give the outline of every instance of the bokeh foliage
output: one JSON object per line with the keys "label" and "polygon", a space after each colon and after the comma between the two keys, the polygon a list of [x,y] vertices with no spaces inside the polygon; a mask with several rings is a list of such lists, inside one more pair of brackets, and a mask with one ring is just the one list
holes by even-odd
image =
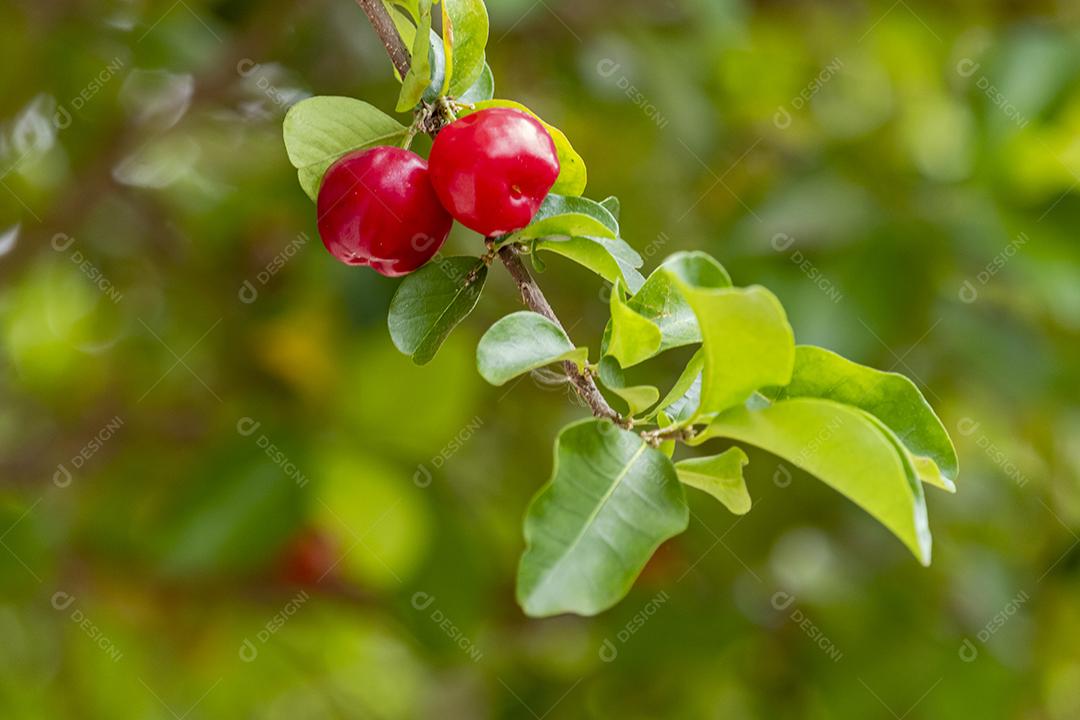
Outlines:
{"label": "bokeh foliage", "polygon": [[[691,496],[690,532],[663,547],[625,602],[599,617],[525,621],[512,599],[522,511],[549,469],[556,429],[587,413],[548,375],[492,389],[474,369],[475,340],[516,302],[514,284],[496,267],[478,309],[428,366],[417,368],[393,348],[384,320],[396,282],[337,264],[319,247],[314,215],[280,144],[281,119],[289,103],[311,94],[350,95],[393,107],[398,85],[360,10],[351,2],[112,2],[0,4],[0,353],[4,402],[0,411],[0,708],[4,717],[187,718],[628,717],[903,717],[1072,718],[1080,714],[1080,492],[1080,50],[1080,20],[1072,3],[934,3],[494,2],[488,57],[501,88],[562,129],[588,161],[590,194],[620,196],[627,238],[651,264],[670,251],[704,249],[722,260],[738,284],[764,283],[784,301],[798,340],[834,348],[856,361],[912,375],[957,439],[961,468],[955,497],[928,490],[936,557],[928,570],[852,504],[761,452],[746,467],[754,510],[735,517],[706,495]],[[539,279],[575,339],[601,334],[609,296],[594,276],[553,255]],[[299,547],[329,574],[313,584],[282,570]],[[457,229],[447,254],[477,253],[478,237]]]}

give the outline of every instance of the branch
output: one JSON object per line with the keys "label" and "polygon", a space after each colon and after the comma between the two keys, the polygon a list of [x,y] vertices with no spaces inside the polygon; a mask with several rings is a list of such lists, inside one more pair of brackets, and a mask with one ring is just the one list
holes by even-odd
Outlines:
{"label": "branch", "polygon": [[[400,76],[405,77],[410,67],[410,56],[382,0],[357,0],[387,51]],[[498,255],[518,286],[524,304],[531,310],[546,317],[565,331],[542,291],[521,261],[515,248],[507,246],[499,250]],[[626,422],[608,403],[589,374],[580,372],[574,362],[564,362],[564,369],[578,394],[590,408],[595,417],[610,419],[625,426]],[[438,128],[430,128],[429,133],[434,135]]]}
{"label": "branch", "polygon": [[[542,291],[522,262],[514,246],[506,245],[498,251],[499,257],[517,284],[524,304],[531,310],[548,318],[565,332],[565,329],[551,307]],[[607,403],[589,374],[580,372],[574,362],[568,361],[563,363],[566,374],[575,387],[578,394],[590,408],[594,416],[610,419],[619,424],[626,424],[620,415]]]}
{"label": "branch", "polygon": [[383,44],[394,66],[402,78],[406,76],[410,67],[410,54],[400,37],[388,10],[381,0],[357,0],[358,4],[362,8]]}

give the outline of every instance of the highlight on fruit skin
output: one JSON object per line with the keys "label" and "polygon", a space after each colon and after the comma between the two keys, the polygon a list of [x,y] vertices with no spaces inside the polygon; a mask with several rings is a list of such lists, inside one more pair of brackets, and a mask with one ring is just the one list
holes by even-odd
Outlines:
{"label": "highlight on fruit skin", "polygon": [[494,107],[472,113],[444,127],[434,141],[429,159],[432,182],[440,200],[458,222],[485,236],[496,236],[515,231],[528,225],[558,178],[560,166],[554,142],[546,129],[535,117],[514,108]]}
{"label": "highlight on fruit skin", "polygon": [[417,154],[397,147],[381,146],[347,154],[335,162],[326,173],[317,198],[318,228],[323,244],[332,255],[345,264],[368,266],[386,277],[401,276],[414,271],[433,257],[444,244],[454,221],[439,201],[432,186],[427,162]]}

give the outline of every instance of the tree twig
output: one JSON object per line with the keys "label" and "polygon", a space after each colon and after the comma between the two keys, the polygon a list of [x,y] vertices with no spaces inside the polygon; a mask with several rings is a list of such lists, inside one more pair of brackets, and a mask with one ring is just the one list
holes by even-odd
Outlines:
{"label": "tree twig", "polygon": [[[410,68],[410,56],[382,0],[357,0],[387,51],[394,66],[403,78]],[[542,291],[520,259],[517,249],[510,245],[499,249],[498,256],[518,286],[523,302],[529,309],[546,317],[561,328],[562,324],[554,312]],[[608,403],[589,374],[580,372],[574,362],[564,362],[565,372],[578,393],[596,417],[607,418],[625,426],[627,422]],[[429,132],[434,135],[438,128],[430,128]]]}
{"label": "tree twig", "polygon": [[[566,332],[542,291],[520,259],[518,252],[512,245],[506,245],[498,251],[499,257],[517,284],[524,304],[533,311],[546,317]],[[579,395],[587,404],[595,416],[610,419],[620,424],[625,424],[623,418],[607,403],[589,374],[580,372],[574,362],[566,361],[563,365],[566,373]]]}
{"label": "tree twig", "polygon": [[394,66],[403,79],[409,71],[411,61],[409,51],[404,44],[382,0],[357,0],[358,4],[364,11],[384,46]]}

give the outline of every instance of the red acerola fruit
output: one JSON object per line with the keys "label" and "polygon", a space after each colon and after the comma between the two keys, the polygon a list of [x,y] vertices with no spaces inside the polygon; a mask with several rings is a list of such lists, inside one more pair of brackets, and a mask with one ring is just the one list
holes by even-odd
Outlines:
{"label": "red acerola fruit", "polygon": [[452,226],[452,217],[440,203],[433,189],[426,161],[414,153],[397,147],[378,147],[368,150],[352,152],[337,160],[325,174],[317,199],[318,227],[323,243],[333,256],[348,265],[367,265],[385,276],[394,277],[414,271],[434,256],[446,239]]}
{"label": "red acerola fruit", "polygon": [[560,166],[554,142],[542,124],[530,114],[511,108],[489,108],[468,115],[444,127],[435,138],[429,159],[432,183],[441,202],[460,223],[488,237],[515,231],[528,225],[558,177]]}

